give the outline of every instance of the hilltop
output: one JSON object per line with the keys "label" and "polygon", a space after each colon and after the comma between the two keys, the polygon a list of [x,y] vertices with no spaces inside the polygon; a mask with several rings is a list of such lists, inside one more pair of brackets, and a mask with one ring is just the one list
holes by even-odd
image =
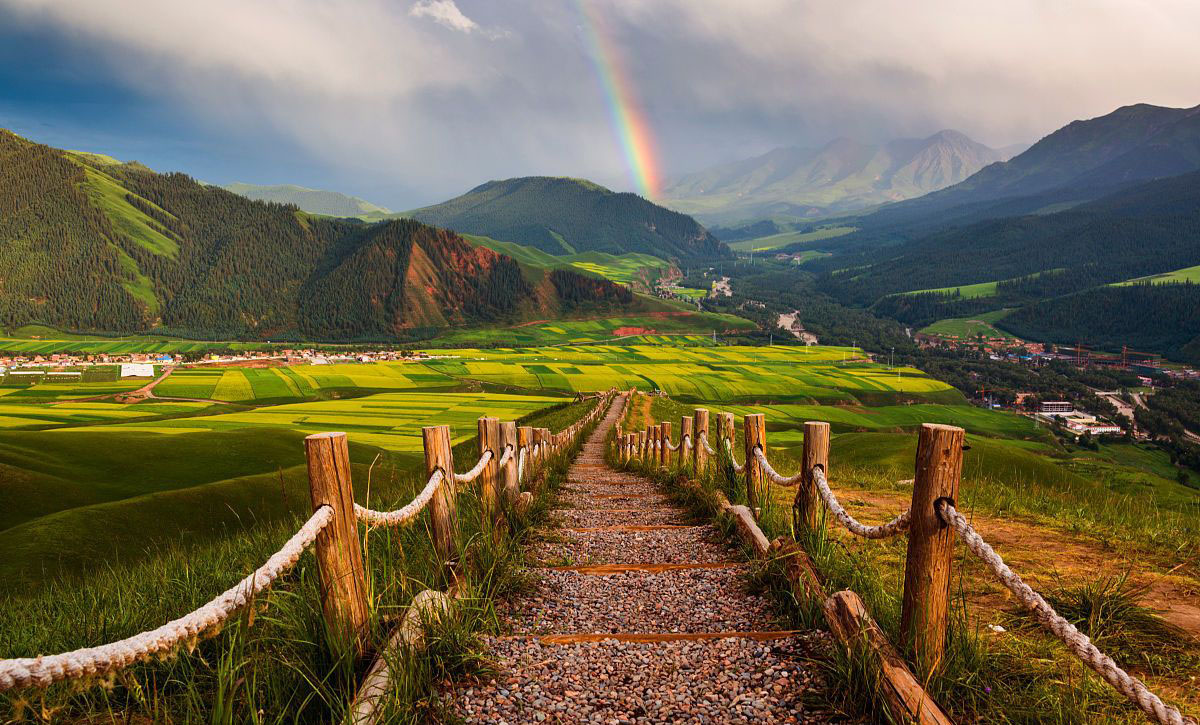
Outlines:
{"label": "hilltop", "polygon": [[155,332],[226,339],[296,339],[346,340],[421,337],[450,325],[509,324],[579,313],[640,310],[646,303],[612,282],[568,270],[526,266],[503,254],[467,242],[454,233],[404,218],[375,223],[310,216],[291,205],[253,201],[178,173],[159,174],[139,164],[42,146],[5,131],[0,135],[0,324],[9,328],[36,322],[68,330],[109,333]]}
{"label": "hilltop", "polygon": [[485,183],[456,198],[407,213],[412,218],[459,232],[534,247],[553,255],[570,255],[586,252],[602,252],[610,254],[643,253],[666,259],[720,258],[733,256],[730,250],[691,217],[662,207],[632,193],[617,193],[585,180],[554,177],[525,177]]}
{"label": "hilltop", "polygon": [[708,221],[730,221],[777,216],[792,217],[822,216],[913,198],[960,182],[987,165],[1005,159],[1010,150],[996,150],[979,143],[954,130],[944,130],[923,139],[903,138],[877,145],[846,138],[835,139],[821,148],[781,147],[757,157],[720,165],[674,179],[663,192],[669,206]]}
{"label": "hilltop", "polygon": [[223,185],[222,188],[250,199],[295,205],[302,210],[310,213],[338,217],[352,217],[375,218],[392,214],[391,210],[360,198],[333,191],[313,189],[291,184],[269,185],[258,185],[240,182]]}

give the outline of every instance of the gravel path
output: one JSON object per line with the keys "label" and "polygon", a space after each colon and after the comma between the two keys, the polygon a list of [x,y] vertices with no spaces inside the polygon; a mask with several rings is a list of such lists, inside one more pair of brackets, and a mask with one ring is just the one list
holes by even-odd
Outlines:
{"label": "gravel path", "polygon": [[[584,447],[570,471],[553,519],[559,527],[530,552],[539,579],[535,593],[500,606],[504,635],[486,640],[498,674],[493,678],[454,682],[442,692],[443,701],[463,722],[516,723],[536,722],[667,723],[813,723],[834,721],[829,714],[809,705],[823,685],[811,674],[810,659],[826,656],[827,635],[783,632],[767,601],[747,591],[744,579],[747,567],[710,526],[694,526],[649,480],[607,468],[603,462],[605,436],[620,414],[619,401]],[[552,569],[567,565],[610,565],[599,569]]]}

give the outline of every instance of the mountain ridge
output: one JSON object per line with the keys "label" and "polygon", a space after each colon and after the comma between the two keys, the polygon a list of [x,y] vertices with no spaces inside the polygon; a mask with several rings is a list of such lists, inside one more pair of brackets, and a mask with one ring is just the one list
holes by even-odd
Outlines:
{"label": "mountain ridge", "polygon": [[762,155],[704,169],[672,180],[664,190],[664,202],[681,211],[692,213],[706,221],[728,221],[776,216],[810,217],[865,208],[912,197],[962,181],[980,168],[1003,158],[1002,152],[988,147],[955,130],[944,129],[927,137],[894,139],[881,144],[867,144],[848,137],[835,138],[820,148],[790,147],[775,148]]}
{"label": "mountain ridge", "polygon": [[722,258],[732,256],[732,252],[691,217],[660,206],[632,193],[616,193],[587,180],[564,177],[532,176],[485,182],[446,202],[406,212],[406,216],[462,233],[530,246],[555,255],[595,251],[612,254],[643,253],[666,259]]}
{"label": "mountain ridge", "polygon": [[220,187],[253,200],[292,204],[309,213],[338,217],[378,217],[393,214],[391,210],[360,198],[334,191],[309,188],[292,184],[260,185],[241,182],[233,182]]}

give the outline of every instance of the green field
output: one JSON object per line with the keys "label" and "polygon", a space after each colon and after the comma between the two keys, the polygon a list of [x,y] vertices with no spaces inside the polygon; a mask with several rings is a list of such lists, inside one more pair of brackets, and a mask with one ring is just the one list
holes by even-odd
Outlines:
{"label": "green field", "polygon": [[678,311],[664,314],[629,317],[610,317],[588,320],[557,320],[506,328],[468,329],[451,330],[437,339],[438,346],[495,344],[518,346],[544,346],[607,341],[626,334],[641,334],[633,331],[653,330],[653,334],[703,335],[715,331],[722,335],[728,332],[752,329],[753,324],[743,318],[725,314],[701,313],[683,303],[679,303]]}
{"label": "green field", "polygon": [[1017,342],[1018,338],[998,328],[993,324],[1012,310],[1006,309],[981,313],[969,318],[950,318],[938,321],[920,330],[922,333],[962,339],[973,339],[979,336],[997,338],[1003,338]]}
{"label": "green field", "polygon": [[1135,278],[1114,284],[1117,286],[1122,286],[1147,283],[1154,284],[1189,283],[1200,283],[1200,266],[1193,266],[1159,274]]}
{"label": "green field", "polygon": [[414,363],[371,365],[353,364],[303,365],[264,368],[202,367],[178,368],[154,389],[155,396],[167,397],[213,399],[224,402],[241,403],[287,402],[340,395],[362,395],[375,392],[427,390],[456,387],[459,382]]}
{"label": "green field", "polygon": [[736,241],[728,244],[733,250],[744,252],[772,250],[796,244],[821,241],[845,235],[857,230],[857,227],[841,226],[823,228],[808,232],[789,231],[752,239]]}
{"label": "green field", "polygon": [[930,293],[951,294],[957,294],[964,299],[975,299],[995,296],[998,282],[994,281],[965,285],[917,290],[901,293],[905,295],[914,295]]}
{"label": "green field", "polygon": [[529,265],[545,268],[572,268],[605,278],[620,284],[629,285],[639,275],[645,273],[654,276],[670,267],[670,263],[649,254],[629,253],[618,255],[595,251],[559,256],[552,255],[534,247],[503,241],[480,235],[463,234],[464,238],[475,244],[489,248]]}

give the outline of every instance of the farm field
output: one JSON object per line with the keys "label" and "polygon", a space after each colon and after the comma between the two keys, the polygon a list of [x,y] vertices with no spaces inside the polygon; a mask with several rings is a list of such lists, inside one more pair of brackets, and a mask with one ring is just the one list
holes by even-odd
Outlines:
{"label": "farm field", "polygon": [[832,347],[667,347],[598,345],[540,349],[453,350],[456,359],[426,361],[425,366],[448,376],[537,390],[588,391],[611,387],[666,391],[670,395],[704,400],[775,399],[852,404],[868,401],[960,402],[963,398],[952,388],[913,368],[890,369],[871,363],[854,362],[843,365],[837,361],[861,356],[861,350]]}
{"label": "farm field", "polygon": [[230,367],[196,367],[178,368],[154,390],[155,395],[163,397],[200,398],[235,403],[256,403],[294,401],[345,394],[359,395],[374,392],[443,389],[458,386],[459,381],[414,364],[332,364],[258,368]]}
{"label": "farm field", "polygon": [[615,317],[587,320],[563,320],[503,328],[452,330],[433,341],[440,347],[465,346],[488,344],[516,346],[549,346],[611,341],[626,335],[655,334],[703,335],[714,332],[723,335],[730,331],[748,330],[754,326],[746,320],[732,315],[697,312],[680,302],[678,310],[670,313],[629,317]]}
{"label": "farm field", "polygon": [[1009,308],[977,314],[969,318],[950,318],[938,321],[921,329],[921,333],[964,339],[972,339],[979,336],[997,338],[1005,338],[1015,341],[1019,341],[1017,337],[998,328],[993,324],[1010,312]]}
{"label": "farm field", "polygon": [[857,230],[857,227],[839,226],[819,229],[809,232],[802,232],[790,231],[752,239],[736,241],[728,244],[732,249],[743,252],[764,251],[780,248],[794,244],[819,241],[834,238],[845,235]]}
{"label": "farm field", "polygon": [[[486,414],[513,421],[571,399],[553,396],[439,392],[436,388],[422,392],[385,393],[345,399],[263,407],[224,414],[210,414],[219,408],[202,403],[88,404],[82,411],[79,406],[46,406],[50,411],[64,409],[57,419],[20,419],[22,423],[67,426],[42,430],[0,430],[0,467],[7,480],[0,494],[0,589],[41,577],[40,571],[76,573],[93,564],[138,557],[150,543],[211,536],[304,511],[308,498],[302,440],[309,433],[337,430],[348,432],[355,478],[365,483],[356,493],[386,495],[421,463],[421,427],[433,423],[450,425],[455,444],[474,438],[477,418]],[[142,423],[124,423],[129,418],[146,417],[150,411],[161,413],[160,419]],[[378,458],[368,490],[368,468]]]}

